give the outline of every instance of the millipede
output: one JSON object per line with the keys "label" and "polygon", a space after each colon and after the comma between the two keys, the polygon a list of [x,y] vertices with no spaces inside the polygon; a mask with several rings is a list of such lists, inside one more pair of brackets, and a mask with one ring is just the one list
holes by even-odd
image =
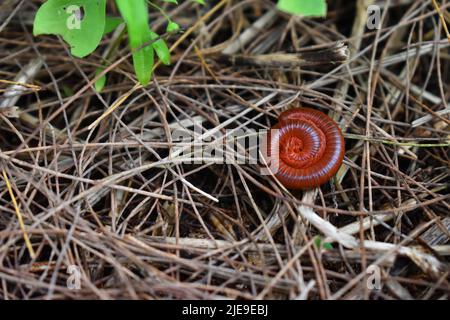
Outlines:
{"label": "millipede", "polygon": [[[329,117],[320,111],[308,108],[296,108],[285,111],[278,117],[278,123],[272,127],[269,134],[268,147],[268,154],[272,162],[272,167],[278,168],[274,175],[283,185],[289,189],[308,189],[320,186],[328,181],[335,175],[342,163],[345,150],[344,138],[340,129],[336,123]],[[273,157],[274,154],[278,154],[278,157]]]}

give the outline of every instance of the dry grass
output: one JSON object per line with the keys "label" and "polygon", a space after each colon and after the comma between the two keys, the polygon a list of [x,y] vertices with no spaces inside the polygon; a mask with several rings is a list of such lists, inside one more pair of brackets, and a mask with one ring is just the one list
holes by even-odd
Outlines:
{"label": "dry grass", "polygon": [[[209,1],[211,5],[202,8],[187,1],[166,10],[188,30],[183,37],[171,35],[167,41],[173,45],[173,64],[169,67],[158,66],[154,80],[146,89],[137,85],[125,41],[112,52],[108,47],[119,35],[109,34],[95,54],[82,60],[71,57],[64,43],[56,37],[32,37],[32,17],[40,1],[7,0],[0,3],[0,99],[1,109],[0,159],[3,176],[0,183],[0,299],[84,298],[181,299],[235,298],[242,299],[449,299],[450,176],[449,137],[450,45],[442,23],[450,21],[446,1],[331,1],[326,20],[299,19],[273,12],[271,1]],[[172,129],[183,128],[193,135],[193,123],[201,121],[202,136],[214,135],[219,141],[229,129],[265,129],[274,123],[278,114],[289,107],[300,105],[316,108],[332,115],[345,131],[347,149],[344,164],[335,179],[320,189],[306,192],[291,192],[280,186],[272,176],[261,176],[256,165],[216,164],[210,161],[200,164],[187,164],[173,151]],[[264,55],[281,52],[291,54],[331,48],[340,40],[349,47],[350,59],[329,65],[271,64]],[[366,30],[364,10],[371,2],[383,6],[383,30]],[[101,94],[96,93],[91,84],[104,56],[109,56],[108,84]],[[66,285],[71,264],[81,268],[81,290],[69,290]],[[369,290],[370,274],[364,271],[372,265],[380,267],[381,290]],[[153,27],[163,33],[165,21],[154,13]],[[317,236],[334,245],[332,250],[317,247]],[[238,66],[231,62],[237,53],[242,61]],[[257,55],[264,63],[250,63]],[[440,5],[441,19],[433,3]],[[95,123],[112,106],[111,112]]]}

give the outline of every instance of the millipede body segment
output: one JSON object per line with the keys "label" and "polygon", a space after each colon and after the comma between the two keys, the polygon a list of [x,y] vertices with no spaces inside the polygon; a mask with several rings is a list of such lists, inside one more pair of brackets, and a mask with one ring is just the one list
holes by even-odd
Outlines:
{"label": "millipede body segment", "polygon": [[342,133],[338,126],[330,117],[319,111],[307,108],[296,108],[283,112],[280,116],[277,124],[270,129],[268,151],[272,164],[271,168],[278,168],[274,173],[281,183],[289,189],[307,189],[319,186],[327,182],[335,175],[342,163],[345,149],[344,140]]}

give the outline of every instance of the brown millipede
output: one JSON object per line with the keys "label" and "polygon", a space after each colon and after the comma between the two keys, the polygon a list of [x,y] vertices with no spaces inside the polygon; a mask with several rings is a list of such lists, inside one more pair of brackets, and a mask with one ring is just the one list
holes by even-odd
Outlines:
{"label": "brown millipede", "polygon": [[291,189],[305,189],[317,187],[327,182],[335,175],[342,163],[345,149],[344,140],[342,133],[338,126],[330,117],[319,111],[307,108],[295,108],[284,112],[278,117],[278,122],[270,131],[270,136],[268,144],[268,150],[269,156],[275,154],[278,150],[278,157],[270,157],[276,161],[275,165],[278,169],[274,174],[283,185]]}

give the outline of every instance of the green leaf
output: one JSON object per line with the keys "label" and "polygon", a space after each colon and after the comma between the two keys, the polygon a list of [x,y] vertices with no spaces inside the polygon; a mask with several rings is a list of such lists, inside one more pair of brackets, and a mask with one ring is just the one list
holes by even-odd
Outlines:
{"label": "green leaf", "polygon": [[[150,45],[148,45],[133,53],[133,62],[135,71],[138,79],[140,83],[145,87],[150,81],[152,74],[154,62],[154,48]],[[142,40],[142,44],[151,42],[151,38],[150,31],[148,31],[147,35],[143,35]]]}
{"label": "green leaf", "polygon": [[149,83],[152,75],[152,71],[154,63],[154,50],[152,45],[148,45],[152,39],[152,34],[148,24],[148,6],[146,0],[136,0],[132,1],[128,0],[116,0],[116,3],[121,14],[124,19],[127,26],[130,47],[133,51],[133,62],[136,75],[140,83],[144,86]]}
{"label": "green leaf", "polygon": [[332,250],[333,248],[332,244],[327,242],[324,242],[323,244],[323,248],[327,250]]}
{"label": "green leaf", "polygon": [[[106,74],[101,77],[95,82],[95,88],[97,92],[101,92],[103,89],[106,83],[107,77],[106,79]],[[103,73],[104,68],[97,68],[95,73],[95,77],[97,77],[102,71]]]}
{"label": "green leaf", "polygon": [[166,65],[170,65],[171,61],[170,60],[170,52],[168,47],[164,39],[160,38],[158,39],[159,35],[152,31],[150,31],[151,37],[152,40],[159,39],[152,43],[152,45],[157,54],[159,59]]}
{"label": "green leaf", "polygon": [[202,5],[205,5],[205,1],[203,0],[193,0],[193,1]]}
{"label": "green leaf", "polygon": [[178,4],[177,0],[163,0],[163,2],[173,3]]}
{"label": "green leaf", "polygon": [[100,43],[105,27],[105,20],[106,0],[47,0],[39,9],[35,17],[33,33],[35,36],[45,34],[60,35],[71,47],[71,52],[74,56],[82,58],[88,55],[94,51]]}
{"label": "green leaf", "polygon": [[316,236],[314,240],[314,243],[315,245],[319,250],[324,249],[328,250],[332,250],[333,248],[332,244],[327,242],[323,242],[323,240],[321,236]]}
{"label": "green leaf", "polygon": [[63,92],[65,96],[66,97],[70,97],[74,95],[74,93],[73,89],[66,85],[63,85]]}
{"label": "green leaf", "polygon": [[318,249],[321,249],[322,242],[322,238],[320,236],[316,236],[314,240],[314,243]]}
{"label": "green leaf", "polygon": [[167,24],[166,32],[171,33],[171,32],[175,32],[180,30],[180,26],[176,23],[172,21],[169,21],[168,26]]}
{"label": "green leaf", "polygon": [[113,17],[107,16],[106,19],[105,23],[104,34],[106,34],[112,31],[118,27],[123,21],[124,20],[120,17]]}
{"label": "green leaf", "polygon": [[277,6],[279,10],[292,14],[302,16],[326,17],[327,7],[326,0],[279,0]]}

